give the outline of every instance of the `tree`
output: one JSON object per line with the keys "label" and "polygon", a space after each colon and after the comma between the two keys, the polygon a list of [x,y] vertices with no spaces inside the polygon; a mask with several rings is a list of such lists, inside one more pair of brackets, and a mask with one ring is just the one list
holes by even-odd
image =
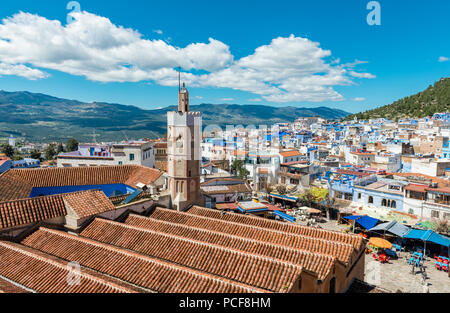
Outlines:
{"label": "tree", "polygon": [[2,153],[4,153],[7,157],[12,158],[13,158],[15,153],[14,149],[11,145],[7,144],[2,147]]}
{"label": "tree", "polygon": [[443,219],[441,220],[440,220],[436,223],[435,230],[437,232],[444,233],[448,233],[449,231],[449,225],[447,220]]}
{"label": "tree", "polygon": [[268,194],[272,193],[272,191],[276,188],[272,185],[267,183],[265,187],[265,192]]}
{"label": "tree", "polygon": [[285,195],[287,193],[287,189],[286,185],[282,184],[280,184],[276,186],[276,188],[277,192],[281,195]]}
{"label": "tree", "polygon": [[56,154],[55,148],[55,144],[52,143],[51,145],[50,143],[45,151],[45,155],[47,160],[53,160]]}
{"label": "tree", "polygon": [[15,161],[19,161],[24,159],[24,157],[20,154],[16,154],[13,156],[13,160]]}
{"label": "tree", "polygon": [[79,144],[77,140],[73,138],[69,140],[66,144],[66,148],[68,152],[77,151],[78,149]]}
{"label": "tree", "polygon": [[57,154],[62,153],[60,152],[64,152],[64,148],[62,143],[59,143],[57,149]]}
{"label": "tree", "polygon": [[36,150],[32,150],[30,153],[30,158],[40,160],[41,158],[41,152],[40,152]]}
{"label": "tree", "polygon": [[249,175],[249,171],[244,167],[244,161],[242,160],[236,160],[232,162],[231,168],[233,171],[233,172],[237,173],[240,179],[244,179],[245,178]]}

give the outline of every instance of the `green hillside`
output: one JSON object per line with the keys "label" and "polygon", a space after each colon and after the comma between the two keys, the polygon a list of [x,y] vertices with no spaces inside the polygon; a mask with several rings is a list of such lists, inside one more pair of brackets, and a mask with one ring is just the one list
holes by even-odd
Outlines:
{"label": "green hillside", "polygon": [[387,105],[368,111],[350,115],[345,120],[349,120],[354,118],[363,119],[381,118],[383,117],[396,120],[407,117],[419,118],[433,115],[433,113],[450,111],[450,78],[442,78],[432,86],[430,85],[427,89],[412,96],[406,97],[391,104]]}

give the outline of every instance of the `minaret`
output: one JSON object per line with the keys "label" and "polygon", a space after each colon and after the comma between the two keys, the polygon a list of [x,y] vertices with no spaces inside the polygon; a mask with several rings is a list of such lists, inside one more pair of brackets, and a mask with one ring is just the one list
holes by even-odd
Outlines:
{"label": "minaret", "polygon": [[182,210],[191,204],[200,204],[200,170],[201,154],[200,150],[201,132],[201,116],[200,112],[189,112],[189,94],[184,83],[181,89],[179,86],[178,105],[178,112],[168,112],[168,123],[167,136],[168,146],[168,186],[170,193],[173,206],[178,210]]}
{"label": "minaret", "polygon": [[186,88],[184,82],[183,85],[181,89],[179,89],[179,95],[178,112],[189,112],[189,94]]}

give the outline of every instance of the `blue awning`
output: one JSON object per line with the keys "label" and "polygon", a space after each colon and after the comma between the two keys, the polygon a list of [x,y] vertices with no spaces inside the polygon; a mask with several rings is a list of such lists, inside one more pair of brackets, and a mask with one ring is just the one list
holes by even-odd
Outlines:
{"label": "blue awning", "polygon": [[270,197],[273,197],[281,199],[290,201],[295,202],[297,202],[298,199],[294,197],[291,197],[283,195],[273,194],[269,194]]}
{"label": "blue awning", "polygon": [[357,223],[363,227],[367,229],[373,228],[378,222],[379,220],[368,216],[364,216],[352,215],[353,216],[349,216],[343,217],[344,219],[353,220]]}
{"label": "blue awning", "polygon": [[450,247],[450,238],[447,237],[433,232],[433,233],[428,239],[428,241],[441,245],[446,247]]}
{"label": "blue awning", "polygon": [[291,222],[297,221],[296,220],[295,218],[280,211],[276,210],[274,210],[273,213],[278,216]]}
{"label": "blue awning", "polygon": [[238,207],[237,209],[242,213],[251,213],[260,212],[264,212],[268,211],[268,209],[266,206],[265,208],[253,209],[246,210],[239,206]]}
{"label": "blue awning", "polygon": [[424,230],[412,229],[409,233],[405,235],[405,238],[414,239],[418,239],[424,241],[432,242],[446,247],[450,247],[450,238],[447,237],[442,235],[438,234],[431,230]]}
{"label": "blue awning", "polygon": [[431,234],[432,230],[427,230],[411,229],[411,231],[406,234],[405,237],[405,238],[412,239],[417,239],[421,240],[426,241],[427,239]]}

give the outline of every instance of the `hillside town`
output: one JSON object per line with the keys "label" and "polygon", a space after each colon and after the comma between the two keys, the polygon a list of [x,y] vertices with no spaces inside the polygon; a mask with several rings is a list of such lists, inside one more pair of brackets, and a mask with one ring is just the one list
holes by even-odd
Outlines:
{"label": "hillside town", "polygon": [[[0,161],[0,248],[1,252],[0,289],[6,292],[189,292],[276,292],[327,293],[450,292],[448,268],[450,204],[450,113],[439,113],[424,119],[329,121],[319,117],[298,117],[295,122],[264,126],[202,126],[201,113],[190,111],[188,90],[183,84],[178,93],[178,111],[167,113],[167,137],[108,143],[79,143],[75,140],[59,148],[51,160],[46,160],[45,144],[40,145],[43,150],[33,151],[39,158],[12,159],[4,153]],[[12,135],[2,151],[27,154],[24,149],[37,149],[38,145],[18,144]],[[77,265],[78,282],[61,284],[73,273],[66,265]]]}

